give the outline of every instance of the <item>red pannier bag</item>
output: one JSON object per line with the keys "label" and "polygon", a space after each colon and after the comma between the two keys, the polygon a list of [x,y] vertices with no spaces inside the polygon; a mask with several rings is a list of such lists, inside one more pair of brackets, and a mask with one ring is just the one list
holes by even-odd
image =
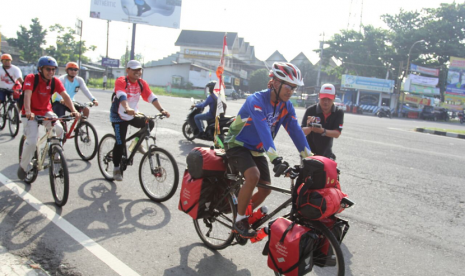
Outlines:
{"label": "red pannier bag", "polygon": [[331,187],[335,187],[340,189],[340,185],[338,180],[338,176],[337,163],[333,160],[323,156],[312,156],[306,158],[302,160],[302,164],[299,177],[297,183],[306,183],[309,187],[309,189],[321,189]]}
{"label": "red pannier bag", "polygon": [[308,185],[304,183],[298,188],[297,193],[296,208],[297,212],[305,218],[312,220],[321,220],[326,218],[334,214],[342,212],[343,208],[341,208],[341,200],[347,196],[347,194],[343,193],[340,189],[336,188],[328,188],[320,189],[316,190],[308,189]]}
{"label": "red pannier bag", "polygon": [[[313,252],[314,264],[321,267],[330,266],[336,266],[336,260],[334,257],[334,253],[330,245],[329,241],[326,237],[320,236],[317,247]],[[329,228],[340,244],[345,236],[349,228],[349,224],[348,221],[332,216],[327,218],[320,220],[325,226]]]}
{"label": "red pannier bag", "polygon": [[181,188],[179,204],[178,209],[188,214],[194,219],[198,219],[203,218],[208,216],[210,210],[209,208],[212,202],[214,193],[215,187],[214,183],[208,179],[200,178],[196,179],[192,178],[187,169],[185,171]]}
{"label": "red pannier bag", "polygon": [[298,276],[303,275],[311,271],[313,267],[313,252],[319,237],[310,229],[295,223],[285,218],[280,217],[270,224],[269,231],[269,239],[264,250],[268,255],[268,266],[275,271],[288,276]]}
{"label": "red pannier bag", "polygon": [[189,173],[193,178],[203,178],[213,176],[222,176],[226,171],[226,165],[224,161],[222,156],[224,155],[220,150],[216,150],[211,148],[199,147],[195,147],[187,156],[186,161]]}

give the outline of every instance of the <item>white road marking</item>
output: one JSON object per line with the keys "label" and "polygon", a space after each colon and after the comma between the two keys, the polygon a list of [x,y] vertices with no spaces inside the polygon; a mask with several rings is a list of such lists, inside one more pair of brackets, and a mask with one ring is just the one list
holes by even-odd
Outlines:
{"label": "white road marking", "polygon": [[15,193],[44,216],[60,228],[71,237],[107,265],[119,275],[140,275],[133,270],[104,248],[90,238],[47,206],[45,205],[33,196],[25,191],[24,189],[0,173],[0,182],[6,187]]}

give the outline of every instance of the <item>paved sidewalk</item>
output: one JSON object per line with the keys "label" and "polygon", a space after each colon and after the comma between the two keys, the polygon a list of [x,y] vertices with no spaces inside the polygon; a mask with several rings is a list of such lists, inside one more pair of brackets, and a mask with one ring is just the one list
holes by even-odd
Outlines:
{"label": "paved sidewalk", "polygon": [[[14,255],[8,252],[6,248],[0,245],[0,276],[48,276],[48,274],[40,268],[40,266],[25,258]],[[36,266],[36,269],[32,268]]]}
{"label": "paved sidewalk", "polygon": [[461,134],[454,133],[450,132],[438,131],[428,129],[420,128],[415,128],[415,131],[420,132],[432,134],[444,136],[456,138],[463,139],[465,139],[465,135]]}

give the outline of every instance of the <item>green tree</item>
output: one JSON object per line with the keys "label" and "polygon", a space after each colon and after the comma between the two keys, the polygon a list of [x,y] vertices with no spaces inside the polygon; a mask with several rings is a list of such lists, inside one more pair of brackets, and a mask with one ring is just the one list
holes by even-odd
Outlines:
{"label": "green tree", "polygon": [[254,92],[259,91],[265,89],[270,78],[269,77],[269,73],[267,69],[260,69],[251,73],[250,79],[249,82],[249,88],[251,92]]}
{"label": "green tree", "polygon": [[38,18],[34,18],[31,25],[29,29],[21,25],[20,27],[20,31],[17,32],[17,38],[11,38],[7,40],[10,45],[19,49],[20,54],[20,58],[25,61],[31,63],[35,63],[40,57],[43,53],[41,48],[46,42],[45,38],[47,31],[43,29],[40,23]]}
{"label": "green tree", "polygon": [[398,55],[396,60],[402,60],[406,63],[409,51],[414,43],[422,39],[426,42],[417,44],[411,51],[410,61],[424,64],[437,65],[443,65],[449,61],[450,56],[464,57],[465,49],[465,3],[459,4],[455,3],[449,4],[443,3],[437,8],[422,9],[421,11],[407,12],[400,10],[399,14],[393,15],[382,15],[383,19],[390,29],[390,40]]}
{"label": "green tree", "polygon": [[[392,67],[389,57],[393,52],[393,48],[388,45],[389,37],[389,32],[385,30],[368,25],[363,27],[362,33],[352,30],[341,30],[341,33],[335,35],[325,43],[328,47],[323,50],[322,64],[326,73],[332,75],[336,75],[340,80],[341,74],[350,74],[371,77],[384,78],[388,69]],[[328,68],[331,57],[339,61],[341,65],[333,69]],[[315,50],[318,54],[321,50]]]}
{"label": "green tree", "polygon": [[[125,67],[127,63],[130,59],[130,49],[126,49],[126,50],[125,54],[122,55],[120,60],[121,64],[120,65],[124,67]],[[138,55],[136,52],[134,59],[139,61],[143,64],[144,57],[143,55],[139,53]]]}
{"label": "green tree", "polygon": [[85,46],[86,41],[76,41],[74,31],[72,28],[65,28],[58,24],[56,24],[50,27],[50,32],[57,32],[58,34],[56,42],[56,46],[49,46],[46,50],[47,54],[54,57],[60,65],[65,65],[68,61],[73,61],[77,62],[79,59],[79,47],[81,47],[81,63],[88,63],[90,59],[83,54],[90,50],[94,51],[97,47],[93,45],[89,47]]}

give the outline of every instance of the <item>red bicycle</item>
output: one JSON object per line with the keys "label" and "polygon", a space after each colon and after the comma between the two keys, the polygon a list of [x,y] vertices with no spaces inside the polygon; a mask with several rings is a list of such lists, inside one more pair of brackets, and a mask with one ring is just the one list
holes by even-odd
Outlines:
{"label": "red bicycle", "polygon": [[74,138],[75,142],[75,147],[78,154],[82,160],[88,161],[94,158],[97,152],[98,148],[98,138],[97,133],[94,127],[91,123],[87,121],[87,117],[83,116],[83,110],[85,106],[91,107],[94,105],[92,102],[81,104],[81,107],[76,110],[82,114],[79,120],[75,119],[71,126],[69,130],[66,122],[63,122],[63,125],[65,133],[63,139],[63,144],[69,139]]}

